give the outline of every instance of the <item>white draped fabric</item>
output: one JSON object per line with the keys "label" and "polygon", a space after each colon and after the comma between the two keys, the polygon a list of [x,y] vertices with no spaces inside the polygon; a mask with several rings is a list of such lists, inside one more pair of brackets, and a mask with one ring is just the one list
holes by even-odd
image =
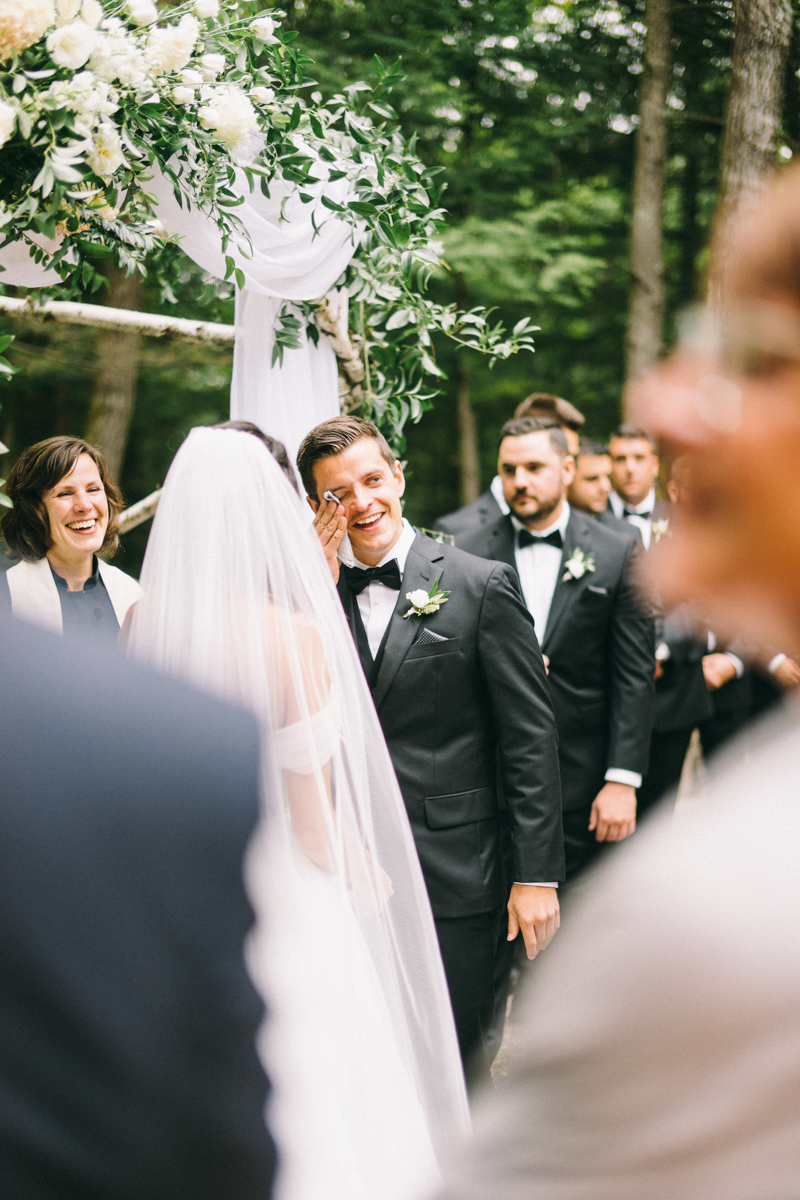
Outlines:
{"label": "white draped fabric", "polygon": [[[293,460],[302,437],[317,423],[339,413],[337,361],[331,345],[323,334],[317,347],[303,338],[301,348],[285,350],[283,364],[271,366],[274,324],[284,301],[314,301],[329,292],[348,264],[356,248],[358,235],[351,225],[339,220],[320,202],[323,193],[339,204],[347,198],[347,180],[332,183],[322,180],[302,190],[314,199],[304,204],[295,185],[273,180],[268,198],[257,187],[251,192],[243,171],[238,169],[232,191],[244,200],[234,211],[248,232],[253,252],[234,238],[225,252],[217,224],[196,207],[176,201],[172,182],[156,167],[146,189],[158,199],[156,214],[168,234],[180,236],[182,249],[202,268],[220,279],[226,276],[226,253],[245,275],[245,288],[237,294],[233,379],[231,393],[231,417],[252,421],[285,444]],[[58,274],[35,264],[25,244],[16,242],[0,251],[1,282],[33,288],[58,283]]]}

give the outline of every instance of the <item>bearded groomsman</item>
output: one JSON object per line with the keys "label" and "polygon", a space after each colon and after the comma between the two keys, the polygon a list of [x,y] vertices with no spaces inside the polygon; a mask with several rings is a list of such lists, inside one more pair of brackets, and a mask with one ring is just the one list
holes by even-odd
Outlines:
{"label": "bearded groomsman", "polygon": [[[405,801],[433,911],[464,1061],[476,1054],[488,1065],[487,1037],[494,1017],[494,957],[503,916],[510,941],[521,931],[530,958],[547,945],[559,925],[558,883],[565,878],[556,728],[541,653],[512,571],[500,563],[486,563],[416,532],[402,516],[403,469],[377,428],[367,421],[346,415],[320,424],[302,441],[297,464],[372,694]],[[505,872],[501,834],[504,814],[511,826],[511,870]]]}
{"label": "bearded groomsman", "polygon": [[654,528],[657,538],[669,515],[669,506],[656,498],[655,486],[659,471],[659,460],[654,443],[647,433],[629,425],[620,425],[611,436],[609,443],[612,491],[609,500],[609,507],[615,517],[628,521],[640,531],[645,549],[649,549]]}
{"label": "bearded groomsman", "polygon": [[639,600],[631,572],[639,551],[637,543],[610,531],[591,517],[571,509],[565,495],[576,469],[563,432],[555,423],[532,417],[508,422],[502,429],[498,468],[510,514],[460,540],[464,550],[484,558],[508,563],[515,571],[549,666],[549,685],[558,728],[567,880],[588,864],[606,844],[627,838],[636,827],[636,790],[646,769],[652,721],[654,657],[654,624]]}
{"label": "bearded groomsman", "polygon": [[611,491],[611,458],[607,447],[592,439],[581,437],[575,457],[575,474],[567,492],[568,501],[571,507],[586,513],[625,538],[642,539],[639,531],[630,523],[616,517],[608,505]]}

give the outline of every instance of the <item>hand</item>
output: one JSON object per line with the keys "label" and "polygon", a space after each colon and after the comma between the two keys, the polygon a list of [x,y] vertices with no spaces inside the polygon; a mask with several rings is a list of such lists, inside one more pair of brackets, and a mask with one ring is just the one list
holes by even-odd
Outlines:
{"label": "hand", "polygon": [[623,840],[632,834],[636,827],[636,792],[634,787],[616,782],[607,782],[593,802],[588,829],[596,832],[596,840],[610,842]]}
{"label": "hand", "polygon": [[791,658],[787,656],[781,662],[772,673],[773,677],[784,689],[790,689],[796,687],[800,682],[800,666]]}
{"label": "hand", "polygon": [[549,675],[550,660],[548,656],[543,654],[542,657],[545,669],[546,675]]}
{"label": "hand", "polygon": [[703,657],[702,664],[706,684],[709,690],[716,690],[736,676],[736,667],[728,656],[723,653],[713,653]]}
{"label": "hand", "polygon": [[333,577],[334,583],[338,583],[340,568],[338,551],[347,528],[347,523],[344,507],[340,504],[323,499],[322,503],[317,505],[315,509],[316,515],[313,523],[313,527],[319,538],[330,570]]}
{"label": "hand", "polygon": [[560,925],[560,911],[556,888],[528,885],[515,883],[512,887],[507,907],[509,916],[508,929],[508,940],[513,941],[521,930],[528,958],[532,959],[550,943]]}
{"label": "hand", "polygon": [[660,660],[656,660],[655,664],[654,675],[654,680],[657,681],[664,676],[664,669]]}

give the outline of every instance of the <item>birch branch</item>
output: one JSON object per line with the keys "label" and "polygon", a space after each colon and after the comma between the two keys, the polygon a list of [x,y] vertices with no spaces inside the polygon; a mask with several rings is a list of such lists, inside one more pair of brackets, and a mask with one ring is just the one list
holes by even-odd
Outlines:
{"label": "birch branch", "polygon": [[23,299],[0,296],[0,312],[29,319],[91,326],[101,329],[143,334],[155,337],[176,338],[188,342],[227,345],[233,345],[235,332],[233,325],[137,312],[113,307],[62,301],[49,301],[39,305],[31,298]]}
{"label": "birch branch", "polygon": [[125,510],[119,516],[119,533],[125,533],[143,523],[155,514],[161,495],[161,488],[157,490]]}

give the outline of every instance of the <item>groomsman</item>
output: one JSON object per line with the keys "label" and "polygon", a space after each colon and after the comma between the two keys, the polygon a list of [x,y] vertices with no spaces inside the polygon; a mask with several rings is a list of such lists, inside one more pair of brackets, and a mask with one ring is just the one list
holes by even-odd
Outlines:
{"label": "groomsman", "polygon": [[[471,503],[453,513],[440,518],[435,524],[435,529],[453,536],[458,546],[462,535],[490,524],[509,511],[503,492],[502,482],[497,474],[493,479],[487,492]],[[568,401],[550,394],[537,392],[532,394],[519,404],[515,411],[515,419],[528,416],[545,418],[556,422],[564,431],[571,455],[577,453],[580,432],[585,422],[584,416]]]}
{"label": "groomsman", "polygon": [[654,443],[647,433],[628,425],[621,425],[611,436],[609,443],[612,491],[609,500],[610,511],[615,517],[629,521],[640,531],[645,549],[649,549],[655,524],[655,536],[658,537],[662,522],[668,517],[668,506],[656,498],[655,485],[659,470],[659,461]]}
{"label": "groomsman", "polygon": [[571,507],[586,513],[602,524],[625,537],[640,540],[639,532],[631,524],[616,517],[608,506],[611,489],[611,458],[607,447],[592,439],[580,437],[575,458],[575,474],[566,494]]}
{"label": "groomsman", "polygon": [[570,507],[565,495],[574,475],[574,461],[567,451],[565,434],[554,422],[533,418],[510,421],[502,430],[497,469],[511,513],[461,539],[462,548],[481,557],[506,563],[514,569],[549,665],[549,684],[558,729],[567,879],[573,877],[600,852],[603,843],[624,840],[636,827],[636,792],[646,768],[652,720],[655,627],[639,601],[631,573],[639,547]]}
{"label": "groomsman", "polygon": [[[485,1041],[494,1016],[494,955],[504,912],[510,941],[521,931],[530,958],[550,942],[559,923],[557,885],[565,878],[556,728],[543,663],[530,615],[522,602],[513,571],[499,562],[486,563],[416,532],[402,517],[403,470],[375,425],[355,417],[339,417],[314,428],[299,448],[298,467],[376,706],[407,808],[435,920],[464,1061],[481,1049],[484,1066],[489,1061]],[[498,778],[511,827],[512,869],[506,878],[501,843],[502,822]]]}

